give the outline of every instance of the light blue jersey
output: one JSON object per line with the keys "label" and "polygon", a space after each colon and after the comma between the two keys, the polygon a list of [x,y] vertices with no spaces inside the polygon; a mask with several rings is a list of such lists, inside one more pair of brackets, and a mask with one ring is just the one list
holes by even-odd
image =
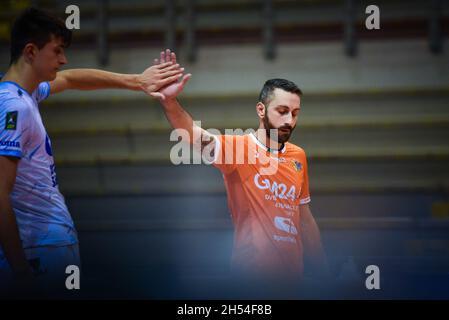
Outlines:
{"label": "light blue jersey", "polygon": [[[72,218],[69,213],[63,197],[59,190],[56,175],[51,143],[44,126],[39,112],[38,103],[48,97],[50,93],[50,85],[46,82],[41,84],[31,95],[17,84],[12,82],[0,82],[0,156],[8,156],[20,158],[18,165],[16,179],[11,196],[11,201],[16,217],[22,242],[24,248],[53,245],[60,246],[74,244],[78,242]],[[0,256],[3,254],[0,246]]]}

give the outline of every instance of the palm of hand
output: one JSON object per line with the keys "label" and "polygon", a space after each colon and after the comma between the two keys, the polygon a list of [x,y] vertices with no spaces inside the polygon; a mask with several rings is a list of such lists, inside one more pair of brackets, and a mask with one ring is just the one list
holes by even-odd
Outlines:
{"label": "palm of hand", "polygon": [[175,82],[164,87],[159,90],[160,93],[165,96],[166,99],[174,98],[175,97],[182,91],[183,87],[182,83],[180,82]]}
{"label": "palm of hand", "polygon": [[[184,74],[179,82],[174,82],[166,86],[161,88],[156,92],[149,93],[150,95],[161,100],[170,99],[174,99],[180,94],[188,80],[189,80],[192,74]],[[160,60],[155,58],[154,63],[156,65],[168,62],[176,63],[176,55],[168,49],[166,51],[162,51],[160,56]]]}
{"label": "palm of hand", "polygon": [[150,94],[152,96],[162,100],[169,99],[173,99],[177,97],[183,89],[185,85],[190,78],[192,74],[186,74],[188,75],[184,75],[180,82],[176,82],[168,85],[162,88],[157,92],[154,92]]}

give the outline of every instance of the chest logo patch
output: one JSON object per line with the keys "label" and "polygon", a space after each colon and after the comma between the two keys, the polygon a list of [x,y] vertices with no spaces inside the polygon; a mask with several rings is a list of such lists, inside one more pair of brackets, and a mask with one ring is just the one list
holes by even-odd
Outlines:
{"label": "chest logo patch", "polygon": [[5,122],[5,130],[16,130],[17,128],[18,111],[14,111],[12,112],[8,112],[6,113]]}
{"label": "chest logo patch", "polygon": [[302,165],[299,161],[295,160],[292,160],[292,165],[295,170],[299,172],[302,170]]}

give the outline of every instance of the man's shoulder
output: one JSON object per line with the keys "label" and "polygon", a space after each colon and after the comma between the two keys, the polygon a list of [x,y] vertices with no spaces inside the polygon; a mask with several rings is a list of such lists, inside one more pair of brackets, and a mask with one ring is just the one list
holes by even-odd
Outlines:
{"label": "man's shoulder", "polygon": [[287,154],[292,157],[302,161],[303,159],[305,162],[306,158],[306,154],[305,150],[301,147],[292,143],[288,142],[287,144],[286,142],[286,154]]}
{"label": "man's shoulder", "polygon": [[215,136],[221,139],[219,140],[226,141],[227,143],[232,142],[245,142],[249,140],[249,134],[221,134]]}
{"label": "man's shoulder", "polygon": [[28,121],[31,116],[31,109],[29,105],[19,98],[15,97],[2,97],[0,93],[0,119],[7,119],[12,118],[17,120],[19,117],[20,121]]}
{"label": "man's shoulder", "polygon": [[6,108],[11,108],[11,107],[19,109],[29,109],[29,105],[25,102],[19,94],[9,87],[1,85],[1,82],[0,84],[0,107],[1,105],[0,111],[2,111]]}
{"label": "man's shoulder", "polygon": [[227,137],[234,139],[246,139],[248,138],[250,134],[233,133],[225,133],[223,134],[219,134],[216,136]]}
{"label": "man's shoulder", "polygon": [[24,126],[32,120],[31,106],[25,102],[23,98],[18,95],[18,93],[10,89],[9,90],[5,89],[0,86],[0,119],[2,119],[0,125],[0,132],[3,132],[3,130],[15,130],[15,128],[20,126]]}

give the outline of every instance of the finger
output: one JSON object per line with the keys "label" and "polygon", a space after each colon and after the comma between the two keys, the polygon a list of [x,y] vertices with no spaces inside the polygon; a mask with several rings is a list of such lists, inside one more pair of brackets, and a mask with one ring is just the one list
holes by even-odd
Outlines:
{"label": "finger", "polygon": [[161,51],[160,54],[160,63],[164,63],[166,62],[165,59],[165,51]]}
{"label": "finger", "polygon": [[171,60],[173,64],[176,64],[176,55],[173,51],[171,54]]}
{"label": "finger", "polygon": [[166,63],[162,65],[161,64],[159,68],[161,72],[165,72],[170,71],[177,70],[179,71],[181,69],[179,64],[177,64],[173,65],[172,62],[168,62],[170,63]]}
{"label": "finger", "polygon": [[182,87],[185,86],[185,85],[191,77],[193,75],[189,74],[187,74],[182,78],[181,85]]}
{"label": "finger", "polygon": [[165,71],[175,69],[179,69],[179,65],[173,65],[172,62],[164,62],[166,63],[162,63],[158,65],[159,69],[168,69],[163,71]]}
{"label": "finger", "polygon": [[171,51],[170,49],[166,49],[165,53],[166,61],[169,62],[171,61]]}
{"label": "finger", "polygon": [[160,76],[163,78],[169,77],[175,75],[182,75],[182,74],[184,70],[184,68],[180,68],[182,69],[179,69],[167,71],[161,74]]}
{"label": "finger", "polygon": [[182,73],[164,79],[159,82],[160,87],[164,87],[176,81],[182,77]]}
{"label": "finger", "polygon": [[154,66],[159,65],[159,59],[154,59],[153,61],[153,65],[156,65]]}
{"label": "finger", "polygon": [[162,94],[158,92],[151,92],[150,95],[155,98],[162,100],[165,100],[165,96]]}

